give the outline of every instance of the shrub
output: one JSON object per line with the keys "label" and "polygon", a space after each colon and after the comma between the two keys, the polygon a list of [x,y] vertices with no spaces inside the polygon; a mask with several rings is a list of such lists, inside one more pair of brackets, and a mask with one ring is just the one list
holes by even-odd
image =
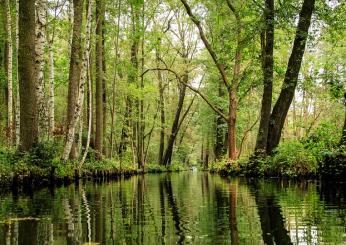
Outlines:
{"label": "shrub", "polygon": [[323,152],[323,161],[320,162],[319,166],[319,170],[320,174],[324,177],[329,177],[341,179],[346,179],[346,146],[342,146],[332,151],[327,151]]}
{"label": "shrub", "polygon": [[296,141],[282,142],[276,149],[273,156],[270,160],[271,163],[268,170],[270,174],[274,174],[293,177],[302,176],[315,175],[317,172],[317,159],[311,150],[306,148],[302,142]]}

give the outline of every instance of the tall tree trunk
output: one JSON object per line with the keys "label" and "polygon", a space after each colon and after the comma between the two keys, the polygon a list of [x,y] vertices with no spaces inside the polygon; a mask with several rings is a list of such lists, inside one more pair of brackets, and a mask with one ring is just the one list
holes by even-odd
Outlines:
{"label": "tall tree trunk", "polygon": [[[82,22],[83,4],[83,0],[73,0],[73,29],[72,38],[71,53],[70,62],[69,79],[68,96],[67,119],[66,142],[69,142],[71,139],[68,139],[68,132],[72,130],[74,133],[73,124],[73,119],[75,115],[76,107],[78,100],[78,90],[81,74],[82,53],[81,46],[81,34]],[[76,136],[72,135],[72,143],[71,149],[69,152],[70,156],[68,157],[71,159],[76,159],[76,150],[75,137]]]}
{"label": "tall tree trunk", "polygon": [[70,63],[69,78],[68,96],[67,117],[67,123],[65,151],[70,155],[63,154],[62,159],[67,160],[67,158],[74,159],[76,158],[77,150],[76,152],[75,134],[75,127],[74,123],[76,114],[78,102],[79,87],[81,79],[82,50],[81,47],[81,30],[82,26],[83,6],[83,0],[73,0],[73,28],[72,39]]}
{"label": "tall tree trunk", "polygon": [[233,77],[231,85],[231,88],[229,92],[229,112],[228,133],[229,141],[228,145],[229,163],[231,163],[237,159],[237,150],[236,143],[237,145],[236,131],[237,109],[237,90],[240,76],[241,56],[241,50],[242,52],[241,43],[241,26],[240,19],[236,13],[237,27],[237,46],[236,50],[235,57],[233,72]]}
{"label": "tall tree trunk", "polygon": [[46,133],[47,125],[46,110],[44,88],[44,72],[45,60],[44,56],[45,50],[45,44],[46,40],[45,35],[46,24],[47,0],[36,0],[36,28],[35,51],[35,64],[36,86],[36,90],[38,117],[38,122],[39,126],[38,130],[39,140],[40,141],[45,137]]}
{"label": "tall tree trunk", "polygon": [[18,60],[19,83],[20,91],[20,110],[21,114],[20,135],[21,142],[20,145],[20,150],[27,151],[31,149],[38,141],[38,126],[36,102],[35,79],[35,0],[19,0],[19,37]]}
{"label": "tall tree trunk", "polygon": [[281,136],[281,134],[288,111],[293,98],[298,79],[298,76],[302,61],[304,53],[313,11],[314,10],[315,0],[304,0],[299,16],[299,20],[296,32],[296,34],[291,54],[288,63],[284,81],[282,87],[279,97],[274,107],[271,115],[270,120],[268,135],[267,150],[267,154],[271,154],[273,150],[279,143]]}
{"label": "tall tree trunk", "polygon": [[18,56],[19,36],[19,0],[16,0],[16,51],[17,49],[16,62],[17,66],[16,67],[17,70],[16,75],[17,73],[16,82],[17,82],[16,86],[17,86],[16,90],[15,116],[15,122],[16,146],[19,146],[20,144],[20,100],[19,83],[18,64]]}
{"label": "tall tree trunk", "polygon": [[90,50],[91,36],[92,14],[92,5],[93,1],[92,0],[88,0],[88,5],[86,25],[86,38],[85,49],[83,59],[83,66],[85,70],[82,70],[83,75],[84,73],[84,78],[87,79],[88,83],[88,95],[87,100],[88,98],[88,127],[87,140],[84,153],[79,164],[79,168],[81,168],[85,161],[87,156],[90,144],[91,139],[92,127],[92,98],[91,81],[92,83],[90,64],[90,56],[91,52]]}
{"label": "tall tree trunk", "polygon": [[[139,109],[138,114],[139,112],[138,119],[139,119],[138,124],[138,141],[137,154],[138,168],[140,168],[144,170],[145,161],[144,142],[144,132],[145,128],[144,115],[144,101],[142,97],[139,101]],[[145,24],[144,22],[145,20],[144,12],[145,13],[144,3],[142,6],[142,14],[141,18],[142,18],[141,28],[143,32],[141,39],[141,73],[145,72],[144,71],[144,42],[145,38],[144,34]],[[139,86],[142,93],[143,93],[144,87],[144,76],[141,76]]]}
{"label": "tall tree trunk", "polygon": [[265,155],[266,153],[268,134],[270,116],[271,112],[272,102],[273,76],[273,68],[274,62],[273,58],[274,40],[274,0],[265,0],[264,18],[265,24],[265,29],[262,33],[261,37],[262,61],[263,83],[263,93],[261,105],[261,113],[259,129],[256,142],[255,151],[255,155]]}
{"label": "tall tree trunk", "polygon": [[188,82],[188,75],[187,70],[182,78],[184,83],[179,84],[179,96],[177,108],[175,113],[174,120],[172,126],[171,133],[168,140],[167,144],[167,148],[166,148],[162,163],[166,166],[171,164],[172,157],[174,144],[176,138],[179,130],[180,122],[179,124],[180,118],[180,117],[183,107],[186,91],[186,86],[187,85],[183,84]]}
{"label": "tall tree trunk", "polygon": [[102,150],[104,155],[107,156],[108,156],[108,148],[106,147],[107,129],[107,92],[106,73],[106,63],[104,51],[105,49],[104,23],[103,22],[102,38],[103,46],[102,44],[103,50],[102,64],[103,74],[102,85],[103,93],[102,97],[103,107],[103,148]]}
{"label": "tall tree trunk", "polygon": [[96,3],[96,51],[95,55],[96,61],[96,97],[95,95],[96,101],[96,128],[95,145],[95,149],[100,157],[102,156],[103,142],[103,76],[104,78],[103,69],[103,49],[102,32],[103,28],[104,10],[104,4],[103,0],[97,0]]}
{"label": "tall tree trunk", "polygon": [[7,99],[8,97],[7,104],[7,110],[8,118],[7,116],[8,140],[10,146],[11,144],[12,146],[14,137],[13,130],[14,126],[13,121],[13,77],[13,55],[12,34],[12,27],[11,13],[10,4],[9,0],[5,0],[5,6],[6,10],[5,19],[6,21],[5,26],[6,24],[7,53],[6,58],[7,56]]}
{"label": "tall tree trunk", "polygon": [[48,118],[49,124],[49,138],[52,138],[55,125],[55,102],[54,83],[55,75],[54,60],[53,41],[53,36],[48,42],[48,64],[49,76],[48,74],[49,80],[49,96],[48,100],[49,116],[49,120]]}
{"label": "tall tree trunk", "polygon": [[[164,90],[163,79],[161,70],[158,70],[157,73],[158,78],[159,98],[160,121],[160,132],[159,151],[158,162],[159,164],[163,164],[163,159],[165,140],[165,107],[164,94]],[[158,46],[156,49],[156,63],[157,67],[159,67],[161,52],[160,53],[161,47],[161,40],[159,37],[158,42]]]}
{"label": "tall tree trunk", "polygon": [[118,14],[117,19],[117,29],[115,43],[115,53],[114,68],[113,66],[114,72],[114,77],[112,83],[112,99],[111,118],[111,126],[110,145],[111,143],[110,152],[110,156],[112,159],[113,155],[114,148],[115,142],[114,143],[115,125],[115,112],[116,114],[115,107],[115,88],[116,88],[115,84],[117,76],[118,57],[119,43],[119,29],[121,12],[121,0],[118,1],[118,5],[117,14]]}

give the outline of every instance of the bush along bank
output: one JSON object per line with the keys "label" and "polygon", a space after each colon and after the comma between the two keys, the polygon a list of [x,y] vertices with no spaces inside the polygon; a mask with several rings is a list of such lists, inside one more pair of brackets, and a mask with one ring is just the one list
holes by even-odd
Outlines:
{"label": "bush along bank", "polygon": [[210,165],[209,170],[213,172],[217,172],[226,175],[241,175],[257,177],[278,177],[301,178],[322,178],[328,180],[341,180],[346,181],[346,146],[338,144],[340,137],[335,136],[334,128],[327,124],[322,124],[319,128],[308,137],[301,140],[295,140],[283,142],[277,147],[271,156],[261,158],[252,156],[239,159],[235,164],[226,164],[226,161],[217,162]]}
{"label": "bush along bank", "polygon": [[129,162],[121,162],[118,160],[102,159],[104,160],[97,160],[93,151],[89,152],[86,162],[79,169],[79,161],[71,161],[63,162],[60,160],[61,150],[56,144],[49,142],[37,146],[27,153],[20,153],[14,149],[4,148],[0,148],[0,185],[5,186],[36,186],[54,184],[69,183],[80,178],[99,179],[99,178],[110,179],[124,175],[126,176],[145,173],[160,172],[182,171],[186,169],[183,165],[177,164],[173,164],[167,167],[156,164],[149,164],[143,169],[137,169],[137,166]]}

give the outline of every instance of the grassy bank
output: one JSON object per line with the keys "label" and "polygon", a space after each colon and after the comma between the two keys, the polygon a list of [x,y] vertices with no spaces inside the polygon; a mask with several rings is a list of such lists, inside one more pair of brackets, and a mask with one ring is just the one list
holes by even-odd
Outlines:
{"label": "grassy bank", "polygon": [[335,129],[329,125],[322,125],[310,135],[300,140],[291,140],[283,142],[276,148],[272,156],[256,158],[252,156],[239,159],[236,163],[232,165],[226,164],[226,160],[214,163],[209,166],[209,171],[225,174],[232,174],[252,176],[282,177],[297,178],[315,178],[320,177],[332,180],[333,179],[346,180],[346,147],[339,144],[340,138],[337,134],[335,137]]}
{"label": "grassy bank", "polygon": [[60,162],[60,154],[61,150],[59,146],[54,143],[47,142],[36,147],[27,153],[20,153],[14,149],[6,148],[0,148],[0,185],[5,185],[9,186],[18,185],[30,185],[34,186],[52,184],[56,184],[70,182],[79,178],[110,178],[125,175],[131,175],[152,172],[182,171],[187,169],[183,165],[173,164],[167,167],[156,164],[147,164],[143,170],[136,167],[138,166],[128,162],[122,162],[117,159],[110,160],[110,159],[97,160],[94,153],[91,150],[86,161],[79,169],[79,161]]}

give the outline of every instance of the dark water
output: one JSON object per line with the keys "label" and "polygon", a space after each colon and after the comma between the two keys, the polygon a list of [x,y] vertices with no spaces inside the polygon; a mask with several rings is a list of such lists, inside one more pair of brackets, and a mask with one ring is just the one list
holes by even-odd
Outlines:
{"label": "dark water", "polygon": [[9,193],[0,195],[0,244],[152,244],[346,244],[346,190],[344,185],[338,184],[327,185],[316,182],[306,182],[260,181],[232,178],[225,178],[201,172],[183,172],[185,173],[137,176],[129,179],[103,183],[89,183],[58,188],[53,191],[45,189],[29,194],[20,194],[14,195]]}

